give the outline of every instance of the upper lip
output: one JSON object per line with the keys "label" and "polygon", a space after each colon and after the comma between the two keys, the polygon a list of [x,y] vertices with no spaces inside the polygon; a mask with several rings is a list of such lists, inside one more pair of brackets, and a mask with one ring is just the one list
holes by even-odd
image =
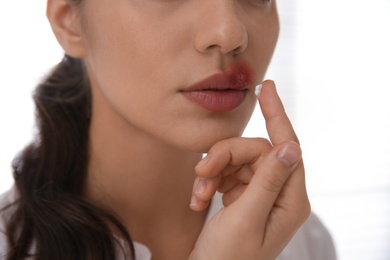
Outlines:
{"label": "upper lip", "polygon": [[202,91],[209,91],[216,90],[214,91],[233,90],[243,90],[247,89],[250,84],[252,84],[252,79],[250,70],[246,66],[238,65],[234,67],[229,71],[224,73],[218,73],[213,75],[194,84],[183,90],[183,92]]}

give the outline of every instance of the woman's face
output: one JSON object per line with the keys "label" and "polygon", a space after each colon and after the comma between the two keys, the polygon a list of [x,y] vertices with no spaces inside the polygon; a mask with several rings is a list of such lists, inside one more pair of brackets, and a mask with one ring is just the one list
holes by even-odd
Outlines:
{"label": "woman's face", "polygon": [[132,133],[141,132],[166,143],[188,150],[204,152],[218,140],[241,135],[252,113],[256,100],[253,92],[255,85],[262,81],[276,44],[279,28],[276,6],[274,2],[258,0],[85,0],[80,13],[81,17],[85,54],[84,58],[91,81],[93,96],[93,116],[99,116],[101,111],[108,111],[113,114],[110,124],[115,123],[127,125]]}

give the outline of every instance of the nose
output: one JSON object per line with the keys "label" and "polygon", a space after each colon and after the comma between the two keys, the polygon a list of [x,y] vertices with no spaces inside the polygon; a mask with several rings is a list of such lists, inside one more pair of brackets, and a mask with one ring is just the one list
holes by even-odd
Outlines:
{"label": "nose", "polygon": [[213,49],[218,49],[222,54],[226,54],[230,53],[234,54],[238,54],[242,52],[246,49],[248,42],[248,35],[246,27],[239,13],[239,5],[237,4],[238,0],[206,0],[201,2],[202,6],[198,13],[200,18],[196,22],[198,26],[195,37],[195,44],[196,48],[199,52],[206,53]]}

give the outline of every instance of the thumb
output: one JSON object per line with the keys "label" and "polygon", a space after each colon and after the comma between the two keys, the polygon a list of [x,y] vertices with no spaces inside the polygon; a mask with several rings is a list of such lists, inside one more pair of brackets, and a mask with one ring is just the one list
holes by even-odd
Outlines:
{"label": "thumb", "polygon": [[[299,145],[291,140],[275,147],[264,159],[256,170],[254,175],[246,190],[239,199],[240,210],[239,210],[248,221],[254,221],[251,223],[264,227],[267,221],[269,213],[270,213],[278,197],[286,182],[301,160],[301,155],[302,153]],[[296,187],[296,189],[300,189],[302,187]]]}

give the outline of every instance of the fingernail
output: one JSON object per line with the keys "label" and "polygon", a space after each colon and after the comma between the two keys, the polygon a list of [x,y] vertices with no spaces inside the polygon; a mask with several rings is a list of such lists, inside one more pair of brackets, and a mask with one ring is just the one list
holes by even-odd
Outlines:
{"label": "fingernail", "polygon": [[257,97],[259,97],[261,91],[262,85],[263,84],[260,84],[255,87],[255,91],[254,92]]}
{"label": "fingernail", "polygon": [[210,158],[209,159],[209,155],[207,155],[200,161],[199,162],[196,166],[196,168],[199,167],[205,166],[208,162]]}
{"label": "fingernail", "polygon": [[206,189],[207,184],[206,179],[202,178],[200,178],[197,185],[194,193],[197,194],[203,193]]}
{"label": "fingernail", "polygon": [[280,162],[289,167],[290,167],[296,163],[301,157],[301,150],[299,145],[295,142],[291,141],[278,152],[277,157]]}
{"label": "fingernail", "polygon": [[190,205],[191,206],[197,205],[197,200],[195,196],[193,195],[192,194]]}

